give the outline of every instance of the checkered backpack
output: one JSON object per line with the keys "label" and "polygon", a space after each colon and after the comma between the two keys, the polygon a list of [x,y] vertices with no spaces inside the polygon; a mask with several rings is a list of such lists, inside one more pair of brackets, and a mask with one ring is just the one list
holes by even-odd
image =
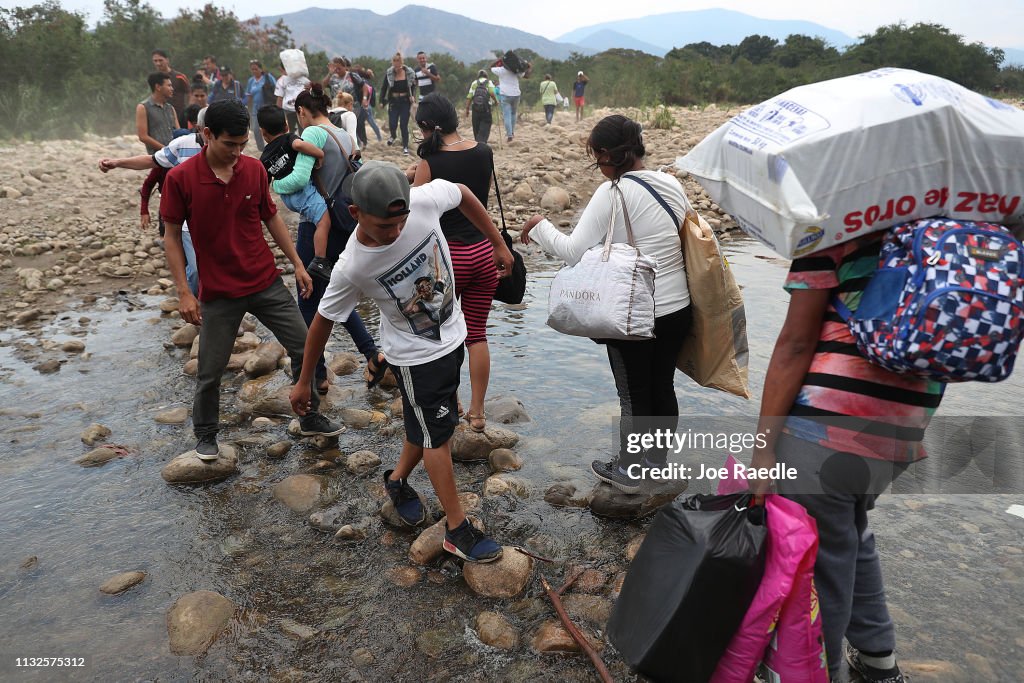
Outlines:
{"label": "checkered backpack", "polygon": [[857,310],[853,313],[835,296],[832,304],[848,324],[861,354],[872,362],[893,371],[945,382],[976,381],[998,382],[1010,376],[1022,336],[1021,315],[1024,309],[1024,248],[1003,225],[939,218],[928,218],[893,226],[883,240],[878,268],[865,287]]}

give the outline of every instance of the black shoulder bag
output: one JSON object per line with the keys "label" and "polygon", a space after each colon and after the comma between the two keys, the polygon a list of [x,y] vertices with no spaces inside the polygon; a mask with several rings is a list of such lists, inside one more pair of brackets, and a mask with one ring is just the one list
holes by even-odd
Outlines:
{"label": "black shoulder bag", "polygon": [[513,258],[511,273],[506,277],[500,279],[493,298],[506,304],[521,304],[524,298],[526,287],[527,273],[523,256],[513,248],[513,242],[505,224],[505,220],[496,171],[492,161],[492,175],[494,182],[494,187],[502,223],[501,235]]}

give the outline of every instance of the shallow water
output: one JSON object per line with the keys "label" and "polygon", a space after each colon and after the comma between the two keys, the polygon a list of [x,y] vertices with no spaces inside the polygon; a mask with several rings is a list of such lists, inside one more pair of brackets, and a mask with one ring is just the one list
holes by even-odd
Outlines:
{"label": "shallow water", "polygon": [[[593,680],[585,658],[535,655],[527,642],[541,622],[555,617],[535,581],[519,601],[486,600],[472,595],[451,565],[431,569],[413,588],[398,588],[386,576],[387,569],[404,565],[412,536],[375,526],[364,543],[342,546],[273,499],[272,486],[287,476],[311,470],[318,452],[298,443],[283,460],[268,460],[259,445],[240,450],[240,474],[216,486],[190,489],[167,486],[159,476],[160,467],[193,444],[189,427],[156,425],[152,416],[169,405],[190,405],[194,380],[181,374],[182,351],[165,351],[171,321],[155,319],[154,306],[131,311],[133,299],[115,298],[70,312],[46,328],[43,339],[83,339],[91,359],[71,358],[56,375],[40,375],[23,362],[19,347],[32,341],[11,331],[0,336],[0,475],[3,479],[0,514],[0,680],[468,680]],[[542,493],[556,479],[590,482],[585,463],[611,453],[618,405],[603,349],[588,340],[559,335],[545,326],[547,286],[559,264],[541,255],[530,253],[531,284],[525,308],[497,306],[491,317],[492,395],[515,394],[534,420],[516,427],[530,497],[487,499],[483,518],[504,544],[522,543],[557,560],[539,569],[557,582],[571,563],[598,566],[611,576],[627,566],[622,548],[645,524],[604,521],[583,510],[550,507]],[[986,495],[901,494],[883,497],[873,517],[903,659],[951,661],[961,673],[933,680],[1020,680],[1024,649],[1019,617],[1024,607],[1024,519],[1005,513],[1010,504],[1024,504],[1021,494]],[[734,239],[724,244],[747,302],[752,394],[761,395],[764,373],[788,300],[780,287],[788,264],[754,242]],[[183,593],[203,589],[218,591],[242,607],[226,632],[203,657],[174,657],[167,647],[165,611]],[[1000,384],[951,386],[939,414],[1012,416],[1021,412],[1024,374]],[[757,404],[701,388],[677,374],[680,407],[683,415],[755,415]],[[361,480],[338,468],[326,473],[331,492],[347,504],[353,521],[377,513],[379,472]],[[94,421],[112,428],[111,442],[127,446],[133,454],[99,468],[83,469],[71,461],[89,449],[78,439],[83,428]],[[487,608],[504,613],[522,634],[519,649],[503,654],[479,644],[473,631],[475,616]],[[343,453],[371,447],[388,465],[397,457],[400,441],[352,429],[339,439]],[[84,671],[13,670],[13,658],[32,656],[86,657]],[[112,574],[137,569],[148,572],[146,582],[120,596],[103,596],[97,587]],[[461,490],[478,491],[488,472],[485,465],[455,465]],[[316,628],[321,634],[299,643],[279,629],[285,617]],[[616,654],[605,655],[617,681],[632,678]],[[351,654],[359,647],[370,649],[375,662],[356,668]],[[222,412],[229,413],[238,381],[225,382]],[[1023,452],[1015,445],[1003,455],[1019,474]],[[337,380],[364,395],[357,375]],[[351,350],[351,341],[336,335],[332,350]],[[251,432],[228,428],[221,438],[228,442]],[[421,470],[412,479],[418,489],[431,490]],[[272,430],[273,441],[286,439],[284,423]],[[30,555],[38,558],[35,567],[21,567]],[[601,625],[583,622],[587,630],[598,634]]]}

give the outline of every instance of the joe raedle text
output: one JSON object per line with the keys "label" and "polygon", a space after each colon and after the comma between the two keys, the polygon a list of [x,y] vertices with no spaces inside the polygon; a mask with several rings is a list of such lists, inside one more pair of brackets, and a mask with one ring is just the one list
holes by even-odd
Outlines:
{"label": "joe raedle text", "polygon": [[797,468],[778,463],[771,467],[754,468],[735,462],[731,468],[726,466],[715,467],[704,464],[690,465],[669,463],[660,467],[647,467],[637,464],[630,465],[627,469],[627,476],[633,479],[670,480],[719,480],[728,479],[753,481],[758,480],[797,480]]}

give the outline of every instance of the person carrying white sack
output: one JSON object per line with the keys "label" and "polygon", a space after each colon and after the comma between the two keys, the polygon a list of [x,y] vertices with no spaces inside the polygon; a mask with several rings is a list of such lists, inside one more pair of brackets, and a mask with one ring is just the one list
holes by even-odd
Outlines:
{"label": "person carrying white sack", "polygon": [[638,340],[594,340],[605,345],[620,401],[621,413],[619,454],[606,463],[596,459],[591,466],[595,476],[626,493],[639,493],[645,469],[666,464],[667,450],[652,450],[634,455],[627,452],[626,439],[636,418],[652,418],[658,428],[675,429],[679,411],[674,386],[676,359],[693,320],[678,227],[688,205],[682,188],[675,176],[645,169],[645,151],[641,124],[619,114],[603,118],[592,130],[585,146],[607,181],[597,188],[570,236],[562,233],[540,214],[529,218],[520,235],[524,244],[535,242],[545,251],[564,260],[569,266],[577,263],[586,251],[601,243],[613,221],[612,242],[627,242],[627,230],[622,208],[624,202],[632,228],[635,248],[658,262],[655,272],[655,338]]}

